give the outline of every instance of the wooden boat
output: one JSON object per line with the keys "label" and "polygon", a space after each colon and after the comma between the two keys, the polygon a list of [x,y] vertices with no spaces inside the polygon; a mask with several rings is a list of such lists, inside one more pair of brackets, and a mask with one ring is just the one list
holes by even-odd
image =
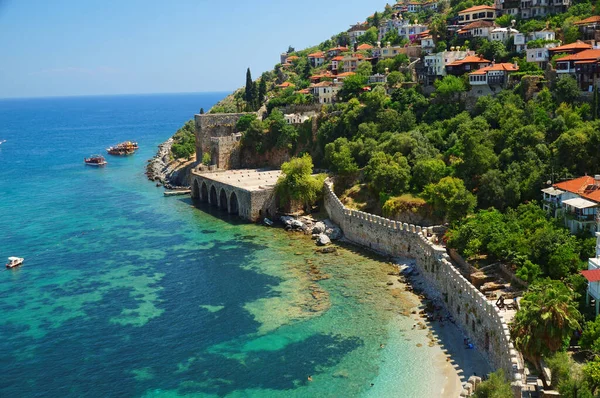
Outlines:
{"label": "wooden boat", "polygon": [[92,156],[88,158],[84,158],[84,162],[86,165],[98,167],[104,166],[108,163],[103,156],[99,155],[92,155]]}
{"label": "wooden boat", "polygon": [[120,143],[114,146],[107,148],[107,153],[111,155],[121,156],[125,156],[133,154],[139,147],[136,142],[126,141],[127,142]]}
{"label": "wooden boat", "polygon": [[24,258],[12,257],[8,257],[8,263],[6,264],[6,268],[12,268],[16,267],[20,265],[24,262]]}

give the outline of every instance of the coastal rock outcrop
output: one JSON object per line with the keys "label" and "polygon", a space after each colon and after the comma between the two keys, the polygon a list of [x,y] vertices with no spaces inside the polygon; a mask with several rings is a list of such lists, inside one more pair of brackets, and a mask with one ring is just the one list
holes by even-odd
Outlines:
{"label": "coastal rock outcrop", "polygon": [[170,189],[180,188],[189,186],[189,178],[190,172],[195,163],[194,159],[193,161],[171,160],[171,149],[174,142],[172,137],[165,142],[159,145],[157,153],[153,158],[149,160],[146,169],[146,174],[149,180],[157,182]]}
{"label": "coastal rock outcrop", "polygon": [[326,225],[322,222],[317,222],[313,227],[312,233],[315,234],[321,234],[325,232],[326,230]]}

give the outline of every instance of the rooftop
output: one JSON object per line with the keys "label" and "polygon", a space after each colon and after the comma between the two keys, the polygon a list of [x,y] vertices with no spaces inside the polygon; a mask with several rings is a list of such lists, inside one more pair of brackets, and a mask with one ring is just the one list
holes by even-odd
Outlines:
{"label": "rooftop", "polygon": [[577,41],[577,42],[560,46],[552,48],[551,51],[558,53],[566,51],[584,50],[593,48],[592,47],[592,45],[581,41]]}
{"label": "rooftop", "polygon": [[469,74],[474,75],[478,75],[485,74],[490,71],[498,71],[513,72],[518,71],[518,67],[511,63],[497,63],[480,69]]}
{"label": "rooftop", "polygon": [[[600,58],[600,50],[592,49],[588,49],[580,52],[563,57],[556,60],[557,62],[576,61],[592,60],[596,60]],[[555,50],[560,47],[556,47],[551,50]]]}
{"label": "rooftop", "polygon": [[574,25],[584,25],[589,24],[600,23],[600,16],[595,15],[597,16],[592,16],[583,20],[575,22],[574,21]]}
{"label": "rooftop", "polygon": [[554,184],[553,187],[560,190],[577,194],[584,198],[591,200],[597,203],[600,202],[600,186],[595,184],[595,179],[591,176],[584,176],[582,177]]}
{"label": "rooftop", "polygon": [[259,191],[272,188],[281,174],[281,170],[265,170],[242,169],[238,170],[232,170],[212,172],[195,172],[196,174],[201,175],[205,178],[214,181],[222,183],[251,192],[254,191]]}
{"label": "rooftop", "polygon": [[476,6],[468,8],[462,11],[459,11],[458,14],[468,13],[472,12],[488,10],[492,10],[494,11],[497,9],[496,8],[492,6],[482,5],[478,5],[480,6]]}
{"label": "rooftop", "polygon": [[490,63],[492,62],[479,56],[477,56],[469,55],[464,58],[459,60],[457,60],[447,65],[448,66],[459,66],[468,63]]}
{"label": "rooftop", "polygon": [[599,282],[600,280],[600,269],[597,269],[593,270],[587,270],[581,271],[581,274],[590,282]]}

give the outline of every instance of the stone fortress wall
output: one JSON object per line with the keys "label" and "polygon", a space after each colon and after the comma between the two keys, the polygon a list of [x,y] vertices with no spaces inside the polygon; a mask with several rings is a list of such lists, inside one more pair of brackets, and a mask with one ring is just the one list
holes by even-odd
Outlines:
{"label": "stone fortress wall", "polygon": [[234,135],[236,132],[236,125],[239,119],[243,116],[252,113],[234,113],[230,114],[196,114],[194,118],[195,122],[196,154],[198,160],[201,160],[204,153],[211,153],[211,138],[216,137],[226,137]]}
{"label": "stone fortress wall", "polygon": [[240,168],[240,160],[241,140],[242,134],[239,133],[228,136],[214,137],[210,137],[211,145],[211,165],[216,165],[218,169],[236,169]]}
{"label": "stone fortress wall", "polygon": [[522,359],[510,340],[509,328],[494,303],[487,300],[483,294],[474,286],[451,264],[450,259],[444,248],[433,244],[426,237],[426,228],[395,221],[378,216],[346,208],[332,190],[331,181],[326,180],[324,190],[325,209],[332,221],[339,225],[349,241],[391,256],[416,259],[416,266],[429,284],[435,288],[446,308],[483,355],[487,358],[492,366],[497,369],[503,369],[513,384],[515,394],[520,393],[524,371]]}

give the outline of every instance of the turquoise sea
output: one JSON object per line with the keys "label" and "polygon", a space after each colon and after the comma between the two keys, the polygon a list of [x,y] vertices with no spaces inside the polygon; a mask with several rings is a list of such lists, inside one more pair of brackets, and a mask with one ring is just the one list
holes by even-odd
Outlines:
{"label": "turquoise sea", "polygon": [[[145,165],[161,143],[203,106],[206,110],[226,94],[194,94],[0,100],[0,142],[0,180],[0,261],[11,255],[27,258],[21,269],[0,271],[0,397],[127,397],[131,396],[334,397],[436,397],[443,386],[435,372],[440,350],[427,345],[426,331],[411,332],[412,321],[407,315],[413,304],[402,291],[387,286],[391,266],[381,259],[344,246],[337,255],[315,254],[311,240],[279,230],[239,222],[219,211],[193,204],[189,198],[163,198],[162,191],[144,177]],[[124,139],[138,141],[141,148],[135,155],[125,158],[108,157],[109,165],[101,170],[84,166],[82,159]]]}

